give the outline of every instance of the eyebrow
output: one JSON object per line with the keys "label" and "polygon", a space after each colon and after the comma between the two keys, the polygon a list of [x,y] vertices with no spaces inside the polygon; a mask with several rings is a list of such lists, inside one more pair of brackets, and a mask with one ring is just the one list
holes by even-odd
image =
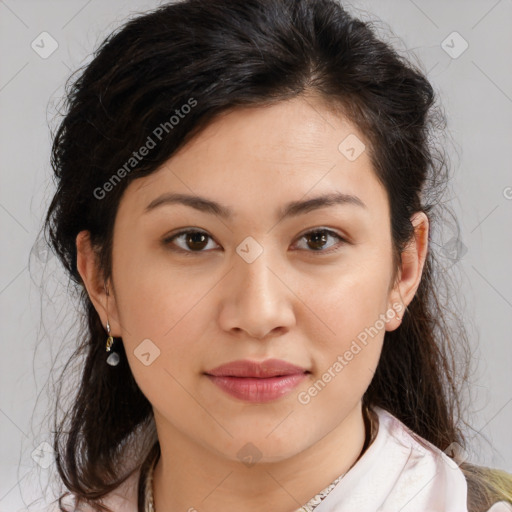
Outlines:
{"label": "eyebrow", "polygon": [[[358,196],[337,192],[322,195],[306,200],[293,201],[286,204],[276,213],[278,219],[282,219],[297,216],[318,209],[338,205],[354,205],[363,208],[368,208],[365,204]],[[175,193],[165,193],[151,201],[145,208],[144,213],[152,211],[161,206],[175,204],[182,204],[193,208],[202,212],[219,216],[224,219],[228,220],[233,218],[234,214],[233,210],[210,199],[201,196]]]}

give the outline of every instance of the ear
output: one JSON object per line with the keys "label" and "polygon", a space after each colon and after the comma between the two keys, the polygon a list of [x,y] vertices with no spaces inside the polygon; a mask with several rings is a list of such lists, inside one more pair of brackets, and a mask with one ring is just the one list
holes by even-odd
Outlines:
{"label": "ear", "polygon": [[105,282],[98,261],[97,253],[92,246],[89,231],[81,231],[77,236],[76,240],[77,254],[77,268],[84,284],[90,299],[98,314],[105,329],[108,318],[112,336],[117,337],[121,337],[121,331],[118,319],[118,313],[112,282]]}
{"label": "ear", "polygon": [[413,299],[420,283],[428,249],[429,221],[427,215],[423,212],[416,212],[410,220],[414,228],[414,236],[401,255],[401,263],[397,279],[391,292],[390,292],[388,309],[393,309],[397,312],[397,316],[395,316],[387,322],[386,331],[393,331],[400,325],[405,309]]}

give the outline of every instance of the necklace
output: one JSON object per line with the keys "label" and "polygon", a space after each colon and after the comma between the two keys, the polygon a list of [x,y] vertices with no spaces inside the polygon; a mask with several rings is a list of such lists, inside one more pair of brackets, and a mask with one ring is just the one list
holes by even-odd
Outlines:
{"label": "necklace", "polygon": [[[368,447],[373,441],[377,433],[374,427],[376,423],[374,419],[374,414],[365,407],[363,413],[366,429],[366,436],[363,448],[359,456],[346,473],[344,473],[338,477],[330,484],[322,490],[304,505],[294,512],[313,512],[337,484],[356,463],[361,457]],[[159,457],[157,456],[150,466],[145,482],[145,487],[144,512],[155,512],[153,493],[153,476],[154,468]]]}

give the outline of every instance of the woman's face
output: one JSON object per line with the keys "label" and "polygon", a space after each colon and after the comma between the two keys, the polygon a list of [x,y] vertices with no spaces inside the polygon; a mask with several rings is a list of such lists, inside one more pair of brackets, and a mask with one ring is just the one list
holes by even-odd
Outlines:
{"label": "woman's face", "polygon": [[[398,327],[393,308],[402,312],[402,301],[392,282],[392,245],[387,194],[375,175],[363,143],[365,135],[315,100],[296,99],[265,108],[237,109],[217,119],[152,175],[132,181],[122,197],[114,228],[111,325],[114,335],[122,337],[133,376],[153,406],[159,431],[172,432],[229,459],[236,460],[253,450],[261,462],[285,459],[313,445],[355,411],[376,370],[385,331]],[[272,358],[286,361],[309,373],[286,381],[290,386],[248,384],[233,384],[234,396],[215,383],[206,373],[219,366],[237,360],[261,361]],[[171,194],[182,194],[218,204],[222,214],[204,201],[196,207],[164,199]]]}

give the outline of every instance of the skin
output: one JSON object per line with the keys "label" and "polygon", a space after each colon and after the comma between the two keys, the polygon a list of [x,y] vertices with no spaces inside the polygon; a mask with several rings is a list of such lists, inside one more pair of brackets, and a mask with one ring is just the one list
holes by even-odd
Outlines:
{"label": "skin", "polygon": [[[113,268],[108,305],[103,280],[85,231],[77,235],[78,269],[104,326],[108,318],[114,336],[122,337],[134,378],[153,406],[162,455],[154,474],[155,510],[249,511],[271,510],[293,512],[355,463],[362,450],[365,434],[361,402],[378,362],[385,332],[398,328],[400,321],[394,314],[360,352],[307,404],[300,403],[297,396],[316,382],[361,333],[395,305],[402,313],[417,291],[427,251],[428,218],[421,212],[411,218],[416,234],[402,256],[397,279],[393,281],[392,244],[387,193],[376,178],[367,151],[351,162],[337,148],[350,133],[365,141],[364,134],[318,99],[297,98],[268,107],[235,109],[216,119],[152,175],[132,181],[122,197],[114,226]],[[290,394],[266,404],[251,404],[229,396],[210,382],[203,372],[235,359],[263,360],[276,357],[312,371]],[[204,196],[232,209],[236,215],[229,220],[182,205],[164,205],[144,214],[145,206],[166,191]],[[275,213],[286,203],[335,191],[357,196],[367,207],[348,204],[330,206],[281,220]],[[187,244],[185,236],[165,244],[161,241],[181,228],[201,229],[211,237],[202,246]],[[148,337],[161,353],[149,366],[143,365],[133,352]],[[250,235],[265,250],[250,264],[235,250]],[[328,228],[347,240],[345,244],[330,234],[323,247],[303,235],[317,228]],[[261,458],[252,466],[244,465],[237,454],[248,442],[256,446]],[[197,251],[188,256],[178,250]],[[338,252],[321,253],[338,246]]]}

